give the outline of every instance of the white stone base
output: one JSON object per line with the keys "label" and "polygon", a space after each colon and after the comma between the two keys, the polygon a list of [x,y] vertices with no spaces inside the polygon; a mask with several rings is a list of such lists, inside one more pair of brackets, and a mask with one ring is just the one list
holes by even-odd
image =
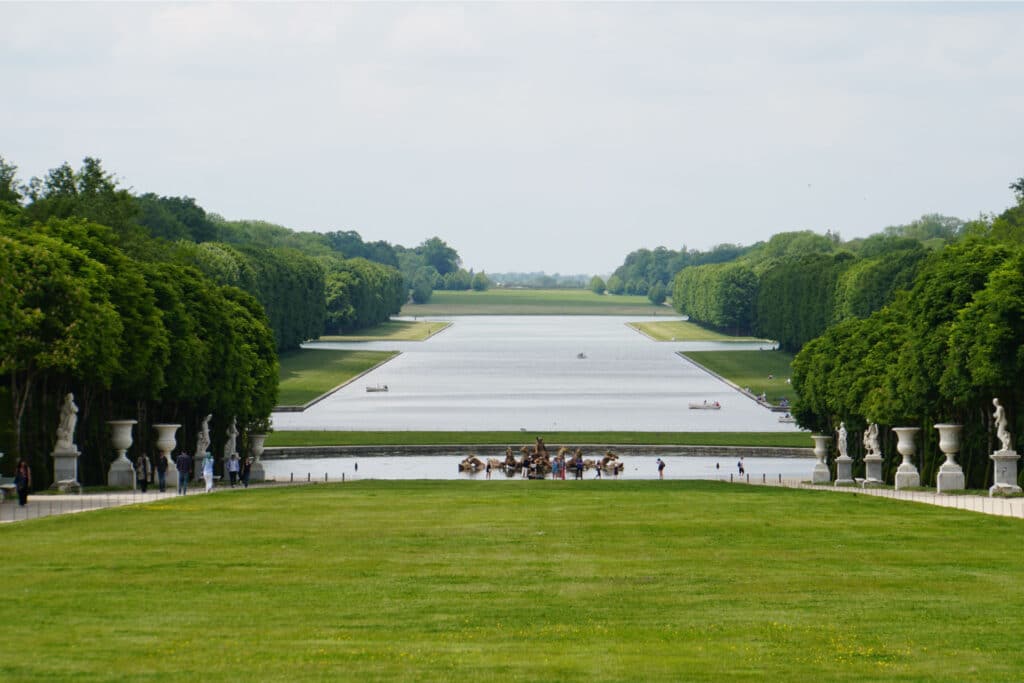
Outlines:
{"label": "white stone base", "polygon": [[252,463],[250,470],[250,477],[249,479],[251,483],[264,482],[266,479],[265,471],[260,461]]}
{"label": "white stone base", "polygon": [[76,450],[55,451],[50,454],[53,459],[54,469],[54,482],[65,481],[78,481],[77,476],[77,462],[81,453]]}
{"label": "white stone base", "polygon": [[895,488],[898,490],[906,488],[920,487],[920,476],[918,471],[913,465],[905,464],[901,464],[897,470],[895,477]]}
{"label": "white stone base", "polygon": [[849,485],[855,485],[852,475],[852,469],[853,459],[848,456],[841,456],[836,459],[836,479],[834,483],[836,486]]}
{"label": "white stone base", "polygon": [[949,463],[945,463],[940,468],[937,478],[937,492],[942,493],[948,491],[956,491],[965,489],[965,476],[961,468],[957,465]]}
{"label": "white stone base", "polygon": [[882,476],[882,469],[883,457],[877,456],[866,456],[864,460],[866,472],[864,487],[885,485]]}
{"label": "white stone base", "polygon": [[132,489],[136,486],[135,470],[126,457],[122,456],[112,462],[108,470],[107,485],[111,487]]}
{"label": "white stone base", "polygon": [[812,484],[828,484],[831,480],[830,472],[828,466],[823,463],[817,463],[814,467],[812,474]]}
{"label": "white stone base", "polygon": [[1020,457],[1014,450],[1002,450],[994,453],[989,457],[993,460],[994,484],[989,490],[990,496],[995,493],[1006,494],[1023,492],[1017,484],[1017,462]]}

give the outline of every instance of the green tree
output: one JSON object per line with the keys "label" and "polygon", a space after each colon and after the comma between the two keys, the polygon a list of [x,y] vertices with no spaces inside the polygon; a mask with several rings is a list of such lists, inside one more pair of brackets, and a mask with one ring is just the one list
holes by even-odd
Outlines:
{"label": "green tree", "polygon": [[416,250],[423,258],[426,265],[432,266],[443,276],[449,273],[457,271],[461,262],[457,252],[441,239],[435,236],[424,241]]}
{"label": "green tree", "polygon": [[589,285],[589,289],[594,293],[600,295],[605,293],[606,288],[606,284],[604,280],[600,277],[595,275],[591,279]]}
{"label": "green tree", "polygon": [[481,272],[474,275],[472,279],[472,289],[475,291],[486,291],[491,286],[491,282],[485,273],[481,271]]}

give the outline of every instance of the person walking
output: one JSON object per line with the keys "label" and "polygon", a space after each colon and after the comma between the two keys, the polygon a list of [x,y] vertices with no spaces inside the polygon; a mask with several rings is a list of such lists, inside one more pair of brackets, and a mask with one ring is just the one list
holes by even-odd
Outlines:
{"label": "person walking", "polygon": [[19,501],[19,506],[24,507],[27,503],[28,495],[32,486],[32,480],[31,469],[26,459],[22,458],[17,464],[14,481]]}
{"label": "person walking", "polygon": [[149,459],[145,454],[141,454],[136,458],[135,468],[136,484],[138,489],[145,494],[147,490],[151,474],[151,467]]}
{"label": "person walking", "polygon": [[162,451],[156,458],[155,470],[156,470],[159,492],[163,493],[166,489],[166,475],[169,465],[167,456]]}
{"label": "person walking", "polygon": [[667,464],[659,457],[657,460],[657,466],[659,477],[659,479],[664,479],[664,471]]}
{"label": "person walking", "polygon": [[205,483],[205,492],[208,493],[212,491],[214,484],[214,458],[211,452],[207,451],[204,456],[202,467],[203,476]]}
{"label": "person walking", "polygon": [[244,488],[248,488],[251,470],[252,460],[250,456],[247,456],[242,463],[241,468],[241,480]]}
{"label": "person walking", "polygon": [[235,487],[239,477],[240,467],[241,463],[237,453],[232,453],[226,464],[226,468],[228,471],[231,489]]}
{"label": "person walking", "polygon": [[188,482],[191,474],[192,464],[192,458],[186,452],[182,451],[177,457],[175,462],[178,475],[178,495],[187,495]]}

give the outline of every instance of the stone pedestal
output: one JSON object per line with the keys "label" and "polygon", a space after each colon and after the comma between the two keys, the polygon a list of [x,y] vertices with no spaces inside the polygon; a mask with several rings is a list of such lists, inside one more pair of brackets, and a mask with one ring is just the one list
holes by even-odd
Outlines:
{"label": "stone pedestal", "polygon": [[920,487],[920,476],[918,471],[911,461],[915,448],[914,437],[921,428],[913,427],[898,427],[892,429],[898,436],[897,451],[903,456],[903,460],[897,470],[895,477],[895,488],[898,489]]}
{"label": "stone pedestal", "polygon": [[250,470],[250,482],[264,482],[266,479],[266,475],[260,459],[264,449],[264,443],[268,434],[258,434],[249,434],[250,450],[253,461]]}
{"label": "stone pedestal", "polygon": [[1021,493],[1022,489],[1017,484],[1017,462],[1020,457],[1015,450],[1002,450],[994,453],[989,457],[993,460],[994,478],[994,484],[989,490],[990,496],[997,493],[1002,494]]}
{"label": "stone pedestal", "polygon": [[961,467],[955,462],[955,456],[959,450],[962,425],[954,424],[935,424],[935,428],[939,431],[939,448],[946,456],[946,460],[941,466],[937,476],[937,491],[941,493],[950,491],[961,490],[965,489],[965,477]]}
{"label": "stone pedestal", "polygon": [[77,474],[78,474],[77,463],[81,453],[74,448],[68,450],[66,449],[54,450],[51,454],[53,461],[54,482],[53,486],[56,487],[57,482],[68,481],[73,481],[78,483]]}
{"label": "stone pedestal", "polygon": [[828,451],[828,444],[831,439],[829,436],[817,435],[813,435],[812,438],[815,442],[814,453],[817,459],[812,472],[812,484],[826,484],[830,483],[831,479],[829,468],[825,461]]}
{"label": "stone pedestal", "polygon": [[883,457],[880,455],[869,455],[864,458],[866,472],[863,487],[879,487],[884,485],[882,474]]}
{"label": "stone pedestal", "polygon": [[114,448],[118,453],[118,457],[112,462],[108,470],[107,484],[111,487],[134,489],[136,484],[134,468],[127,458],[126,453],[132,442],[132,426],[136,424],[137,420],[116,420],[107,422],[111,426],[112,434],[111,441]]}
{"label": "stone pedestal", "polygon": [[834,483],[836,486],[849,485],[856,484],[852,477],[852,469],[853,459],[848,456],[839,456],[836,460],[836,479]]}

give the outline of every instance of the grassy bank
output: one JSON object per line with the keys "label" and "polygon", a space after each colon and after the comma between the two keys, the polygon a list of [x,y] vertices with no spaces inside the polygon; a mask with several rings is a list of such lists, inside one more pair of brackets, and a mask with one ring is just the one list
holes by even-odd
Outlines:
{"label": "grassy bank", "polygon": [[629,323],[629,326],[657,341],[766,341],[751,337],[735,337],[727,335],[704,328],[692,322],[679,320],[668,320],[661,322],[641,322]]}
{"label": "grassy bank", "polygon": [[395,351],[358,351],[315,349],[302,349],[280,355],[280,377],[278,405],[302,405],[397,355]]}
{"label": "grassy bank", "polygon": [[327,335],[320,337],[317,341],[333,341],[350,342],[373,341],[423,341],[447,328],[451,324],[446,322],[432,322],[392,320],[372,327],[361,330],[357,333],[342,335]]}
{"label": "grassy bank", "polygon": [[791,365],[794,355],[781,351],[769,351],[728,351],[686,352],[684,355],[742,388],[749,388],[756,396],[764,392],[770,402],[777,403],[783,396],[793,401],[794,393],[787,379],[791,377]]}
{"label": "grassy bank", "polygon": [[270,447],[300,446],[393,445],[460,445],[491,444],[500,446],[532,444],[536,436],[542,436],[548,445],[576,444],[623,445],[699,445],[714,446],[811,447],[810,439],[804,433],[769,433],[695,432],[691,433],[647,432],[543,432],[539,433],[515,431],[479,432],[365,431],[279,431],[271,434],[265,444]]}
{"label": "grassy bank", "polygon": [[367,482],[194,495],[154,504],[0,526],[0,544],[15,551],[6,557],[8,619],[0,620],[0,671],[5,681],[76,680],[236,681],[240,680],[598,681],[1017,680],[1024,664],[1024,566],[1018,559],[1024,531],[1021,521],[868,497],[699,482],[514,482]]}
{"label": "grassy bank", "polygon": [[492,289],[483,292],[469,291],[435,291],[427,304],[406,304],[401,311],[402,316],[491,315],[606,315],[671,316],[677,314],[668,306],[654,306],[645,296],[621,295],[598,295],[588,290],[572,290]]}

